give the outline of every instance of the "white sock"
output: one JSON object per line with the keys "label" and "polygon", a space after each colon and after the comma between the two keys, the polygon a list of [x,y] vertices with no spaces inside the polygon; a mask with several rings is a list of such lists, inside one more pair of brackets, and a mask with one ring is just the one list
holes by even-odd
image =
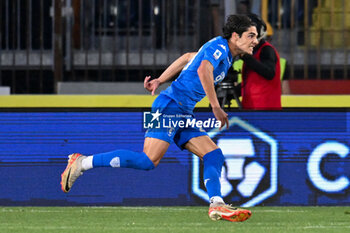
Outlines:
{"label": "white sock", "polygon": [[214,196],[210,198],[210,203],[214,203],[218,202],[221,203],[225,203],[223,199],[221,198],[223,197],[218,196]]}
{"label": "white sock", "polygon": [[85,171],[90,169],[93,168],[93,156],[88,156],[82,160],[82,169]]}

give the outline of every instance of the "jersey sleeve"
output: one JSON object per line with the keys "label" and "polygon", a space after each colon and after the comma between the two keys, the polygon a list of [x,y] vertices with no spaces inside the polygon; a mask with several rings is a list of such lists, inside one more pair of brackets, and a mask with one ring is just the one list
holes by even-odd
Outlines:
{"label": "jersey sleeve", "polygon": [[221,46],[217,44],[212,44],[214,45],[209,46],[205,49],[204,54],[203,60],[207,60],[213,65],[214,69],[219,65],[219,63],[227,57],[227,52]]}

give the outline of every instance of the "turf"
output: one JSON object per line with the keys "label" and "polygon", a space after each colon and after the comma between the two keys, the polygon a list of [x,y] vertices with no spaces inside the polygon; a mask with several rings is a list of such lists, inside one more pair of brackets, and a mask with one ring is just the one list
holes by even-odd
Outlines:
{"label": "turf", "polygon": [[37,233],[44,232],[80,232],[85,233],[92,232],[96,233],[105,232],[131,232],[135,233],[140,232],[160,232],[164,233],[175,232],[194,232],[198,233],[207,232],[255,232],[272,233],[276,232],[280,233],[284,232],[350,232],[350,207],[259,207],[251,208],[253,215],[248,221],[241,223],[236,223],[224,221],[219,221],[215,222],[210,220],[207,215],[207,207],[0,207],[0,233],[11,232],[33,232]]}

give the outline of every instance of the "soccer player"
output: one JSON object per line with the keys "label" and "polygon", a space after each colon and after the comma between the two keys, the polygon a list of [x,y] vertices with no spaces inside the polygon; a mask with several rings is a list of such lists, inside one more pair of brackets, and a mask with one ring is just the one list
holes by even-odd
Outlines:
{"label": "soccer player", "polygon": [[[212,107],[213,114],[217,120],[221,122],[221,127],[228,126],[228,116],[219,105],[214,86],[224,78],[233,61],[234,57],[245,53],[252,54],[254,46],[258,44],[256,26],[247,16],[239,15],[231,15],[227,19],[223,29],[223,35],[215,38],[204,44],[197,53],[187,53],[179,58],[165,70],[159,78],[151,80],[149,76],[144,79],[144,87],[153,94],[158,87],[169,79],[182,69],[178,78],[164,91],[157,97],[152,106],[152,112],[170,115],[189,115],[193,117],[193,109],[198,101],[207,96]],[[248,210],[233,207],[224,203],[221,194],[220,178],[224,157],[221,150],[202,129],[191,126],[187,128],[175,128],[170,131],[165,131],[149,128],[145,135],[144,148],[142,153],[125,150],[119,150],[87,156],[76,153],[70,155],[67,166],[61,177],[61,187],[64,192],[68,192],[79,176],[84,172],[92,168],[101,167],[119,167],[146,170],[154,169],[159,163],[171,143],[175,142],[181,149],[186,149],[195,154],[203,161],[205,186],[210,200],[209,217],[213,220],[223,219],[235,222],[248,220],[252,213]]]}

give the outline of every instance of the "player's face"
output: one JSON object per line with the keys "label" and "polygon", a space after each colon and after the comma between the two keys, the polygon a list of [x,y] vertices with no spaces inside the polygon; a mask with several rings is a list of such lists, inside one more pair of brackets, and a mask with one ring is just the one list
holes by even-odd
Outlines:
{"label": "player's face", "polygon": [[236,45],[241,54],[245,53],[252,54],[253,52],[253,48],[259,43],[257,39],[257,36],[258,34],[255,26],[251,26],[248,30],[243,33],[242,33],[241,37],[238,37],[236,41]]}

